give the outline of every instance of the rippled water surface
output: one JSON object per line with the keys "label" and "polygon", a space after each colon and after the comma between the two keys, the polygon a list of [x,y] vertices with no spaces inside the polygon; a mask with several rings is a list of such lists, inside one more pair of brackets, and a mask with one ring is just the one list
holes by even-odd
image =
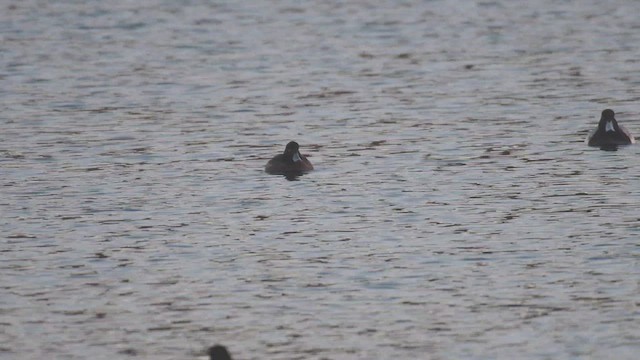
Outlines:
{"label": "rippled water surface", "polygon": [[[582,141],[606,107],[614,109],[621,124],[640,134],[640,3],[636,1],[312,1],[27,1],[0,4],[0,231],[0,357],[4,359],[188,359],[201,357],[214,342],[227,345],[237,359],[635,359],[640,349],[640,146],[629,146],[614,152],[587,147]],[[293,181],[263,173],[264,164],[291,140],[297,140],[317,170]]]}

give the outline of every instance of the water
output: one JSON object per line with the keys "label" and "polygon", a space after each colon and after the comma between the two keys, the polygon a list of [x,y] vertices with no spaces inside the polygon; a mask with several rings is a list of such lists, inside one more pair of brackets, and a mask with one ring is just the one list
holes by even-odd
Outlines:
{"label": "water", "polygon": [[[0,5],[0,109],[0,228],[3,234],[0,256],[0,358],[9,359],[199,358],[214,343],[226,344],[238,359],[464,359],[552,359],[601,358],[634,359],[640,347],[639,146],[605,152],[582,143],[604,108],[614,108],[620,123],[640,134],[640,18],[640,2],[628,1],[452,1],[248,1],[44,2],[32,0]],[[264,164],[291,140],[297,140],[317,170],[294,181],[263,173]]]}

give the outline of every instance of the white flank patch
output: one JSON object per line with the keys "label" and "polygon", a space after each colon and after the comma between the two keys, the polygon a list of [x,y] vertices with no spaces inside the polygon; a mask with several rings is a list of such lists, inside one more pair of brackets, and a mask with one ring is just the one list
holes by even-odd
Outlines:
{"label": "white flank patch", "polygon": [[606,124],[606,128],[605,126],[606,132],[615,132],[614,125],[613,127],[613,123],[612,121],[608,121]]}

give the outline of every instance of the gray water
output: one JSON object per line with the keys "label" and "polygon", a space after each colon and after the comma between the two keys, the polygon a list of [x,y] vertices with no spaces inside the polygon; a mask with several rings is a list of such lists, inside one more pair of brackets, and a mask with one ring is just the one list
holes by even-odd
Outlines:
{"label": "gray water", "polygon": [[[587,147],[583,141],[605,108],[615,109],[619,122],[640,134],[640,2],[636,1],[329,1],[25,1],[0,4],[0,231],[0,358],[5,359],[196,359],[213,343],[226,344],[237,359],[635,359],[640,349],[640,178],[639,145],[612,152]],[[297,140],[317,170],[294,181],[263,173],[265,163],[291,140]]]}

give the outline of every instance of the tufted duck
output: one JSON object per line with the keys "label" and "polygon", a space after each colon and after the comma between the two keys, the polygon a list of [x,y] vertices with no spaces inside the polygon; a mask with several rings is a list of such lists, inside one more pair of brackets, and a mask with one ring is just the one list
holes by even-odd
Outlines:
{"label": "tufted duck", "polygon": [[266,164],[265,171],[270,174],[276,175],[295,176],[299,176],[306,172],[313,170],[313,166],[307,158],[299,152],[299,147],[298,143],[292,141],[287,144],[284,152],[275,156]]}
{"label": "tufted duck", "polygon": [[587,144],[590,146],[611,147],[615,147],[618,145],[626,145],[635,143],[635,139],[625,127],[618,124],[614,116],[614,111],[610,109],[605,109],[602,113],[597,129],[591,131],[586,140]]}

